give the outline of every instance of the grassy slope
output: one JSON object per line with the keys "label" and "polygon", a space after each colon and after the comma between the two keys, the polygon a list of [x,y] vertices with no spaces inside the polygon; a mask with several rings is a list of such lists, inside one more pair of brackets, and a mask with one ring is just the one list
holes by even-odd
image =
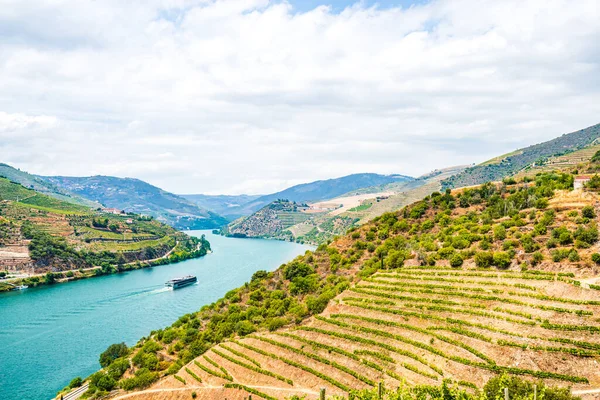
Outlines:
{"label": "grassy slope", "polygon": [[455,188],[481,184],[490,181],[496,181],[508,176],[515,174],[533,163],[546,162],[548,158],[554,157],[582,149],[596,143],[600,135],[600,124],[598,124],[578,131],[563,135],[555,139],[535,145],[524,148],[508,154],[503,157],[498,157],[479,165],[467,169],[463,172],[443,181],[441,185],[445,188]]}
{"label": "grassy slope", "polygon": [[[597,268],[591,258],[598,240],[595,217],[583,216],[583,207],[597,203],[597,194],[569,194],[571,175],[541,175],[535,184],[489,185],[448,194],[431,196],[396,213],[385,214],[332,243],[300,257],[272,273],[256,274],[249,284],[230,292],[218,302],[183,317],[171,327],[155,332],[134,350],[135,371],[157,356],[166,360],[152,368],[177,374],[189,383],[199,376],[205,384],[222,384],[229,375],[237,383],[287,388],[293,387],[310,390],[327,387],[330,393],[340,393],[356,388],[371,387],[381,380],[394,387],[404,378],[413,383],[437,383],[447,377],[467,386],[479,385],[496,373],[507,372],[562,385],[574,384],[578,387],[600,384],[600,375],[595,365],[600,345],[595,332],[600,332],[600,303],[595,289],[581,287],[578,279],[597,275]],[[162,387],[182,387],[182,382],[166,376],[158,385]],[[382,254],[388,271],[378,271]],[[448,268],[458,260],[462,268]],[[476,268],[483,263],[492,264],[485,269]],[[224,368],[219,374],[207,372]],[[431,267],[414,268],[423,263]]]}
{"label": "grassy slope", "polygon": [[36,176],[12,167],[6,164],[0,163],[0,177],[4,177],[15,182],[19,183],[24,186],[35,190],[40,193],[45,194],[60,200],[90,207],[97,207],[101,204],[76,195],[75,194],[50,183],[41,178]]}

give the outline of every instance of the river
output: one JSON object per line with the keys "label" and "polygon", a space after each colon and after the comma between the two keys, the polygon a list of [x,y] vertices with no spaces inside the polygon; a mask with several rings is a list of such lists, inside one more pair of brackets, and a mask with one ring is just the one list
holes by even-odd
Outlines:
{"label": "river", "polygon": [[[183,315],[221,298],[226,292],[247,282],[256,270],[272,270],[312,247],[288,242],[266,240],[225,238],[206,231],[190,231],[192,235],[206,234],[214,252],[201,258],[178,263],[66,283],[27,289],[22,292],[0,293],[0,399],[7,400],[50,399],[75,376],[85,377],[100,368],[97,356],[111,344],[123,341],[131,346],[155,329],[166,327]],[[187,274],[196,275],[200,283],[173,291],[164,289],[164,281]]]}

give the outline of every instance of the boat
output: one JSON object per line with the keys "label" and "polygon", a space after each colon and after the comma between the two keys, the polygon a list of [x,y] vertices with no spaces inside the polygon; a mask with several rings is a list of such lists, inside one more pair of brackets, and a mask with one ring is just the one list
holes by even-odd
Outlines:
{"label": "boat", "polygon": [[17,285],[19,286],[14,286],[12,290],[16,291],[20,290],[24,290],[28,288],[28,286],[24,285]]}
{"label": "boat", "polygon": [[173,289],[177,289],[186,286],[193,284],[197,282],[197,280],[196,276],[193,276],[190,275],[179,278],[177,278],[167,281],[165,284],[166,287],[169,287]]}

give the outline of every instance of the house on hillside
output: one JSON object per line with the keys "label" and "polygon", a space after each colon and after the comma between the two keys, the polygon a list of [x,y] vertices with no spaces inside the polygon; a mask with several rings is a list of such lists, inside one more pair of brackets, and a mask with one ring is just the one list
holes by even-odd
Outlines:
{"label": "house on hillside", "polygon": [[108,213],[118,215],[124,214],[124,211],[116,208],[103,208],[101,211],[104,213]]}
{"label": "house on hillside", "polygon": [[579,189],[583,189],[585,185],[591,178],[591,176],[589,175],[579,175],[574,178],[574,188],[575,190]]}

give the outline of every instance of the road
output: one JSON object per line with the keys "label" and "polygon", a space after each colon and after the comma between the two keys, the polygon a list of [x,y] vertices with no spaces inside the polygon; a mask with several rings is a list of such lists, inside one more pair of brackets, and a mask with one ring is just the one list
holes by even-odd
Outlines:
{"label": "road", "polygon": [[[79,399],[88,389],[89,385],[90,384],[86,383],[85,384],[63,396],[61,400],[74,400]],[[58,397],[58,399],[61,399],[61,397]]]}

